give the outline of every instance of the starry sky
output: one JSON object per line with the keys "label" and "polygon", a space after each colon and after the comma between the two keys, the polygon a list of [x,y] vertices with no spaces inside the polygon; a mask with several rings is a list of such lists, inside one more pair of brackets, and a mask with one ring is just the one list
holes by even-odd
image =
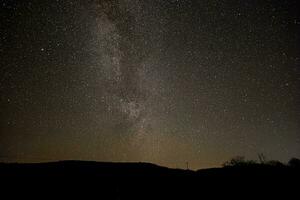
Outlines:
{"label": "starry sky", "polygon": [[299,95],[300,77],[299,31],[300,21],[297,0],[236,0],[232,1],[216,0],[33,0],[25,1],[1,0],[0,8],[0,162],[39,162],[61,160],[87,160],[125,162],[150,162],[170,167],[186,168],[186,161],[194,169],[218,166],[232,157],[239,155],[255,160],[258,153],[263,153],[267,159],[274,159],[286,162],[292,157],[300,157],[300,99]]}

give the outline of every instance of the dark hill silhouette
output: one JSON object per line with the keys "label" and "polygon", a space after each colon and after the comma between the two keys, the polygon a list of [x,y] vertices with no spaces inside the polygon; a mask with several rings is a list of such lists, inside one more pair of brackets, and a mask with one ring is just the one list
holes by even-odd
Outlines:
{"label": "dark hill silhouette", "polygon": [[297,159],[293,159],[292,165],[273,164],[277,162],[262,163],[260,164],[253,162],[236,163],[232,165],[227,165],[221,168],[204,169],[195,171],[178,169],[173,169],[148,163],[116,163],[100,162],[78,161],[65,161],[44,163],[28,164],[10,164],[0,163],[0,179],[3,186],[1,191],[19,191],[23,189],[26,191],[37,191],[50,195],[60,191],[69,194],[82,194],[86,195],[95,194],[102,199],[198,199],[205,196],[239,199],[244,199],[238,193],[255,198],[262,195],[273,196],[283,195],[286,199],[288,195],[292,195],[297,192],[297,183],[300,179],[300,170]]}
{"label": "dark hill silhouette", "polygon": [[190,174],[194,171],[190,171],[178,169],[173,169],[156,165],[151,163],[122,163],[106,162],[84,161],[80,161],[70,160],[68,161],[63,161],[43,163],[29,163],[25,164],[11,163],[7,164],[3,163],[0,164],[0,176],[5,177],[16,177],[20,176],[41,177],[57,177],[80,176],[105,177],[113,178],[122,177],[141,177],[164,176],[181,176]]}

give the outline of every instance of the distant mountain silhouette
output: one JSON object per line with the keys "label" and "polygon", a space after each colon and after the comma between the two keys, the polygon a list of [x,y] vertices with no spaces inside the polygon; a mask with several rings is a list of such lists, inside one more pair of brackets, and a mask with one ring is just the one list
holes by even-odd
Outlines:
{"label": "distant mountain silhouette", "polygon": [[232,165],[221,168],[204,169],[195,171],[178,169],[173,169],[148,163],[120,163],[77,161],[65,161],[44,163],[28,164],[0,164],[0,179],[4,186],[3,191],[23,189],[37,191],[49,194],[58,191],[68,192],[72,194],[81,193],[88,195],[93,194],[104,199],[198,199],[205,196],[214,197],[244,199],[236,193],[256,197],[263,194],[269,196],[286,195],[291,195],[297,191],[297,183],[300,179],[300,169],[296,158],[292,163],[293,165],[275,165],[271,163],[263,164],[252,163]]}

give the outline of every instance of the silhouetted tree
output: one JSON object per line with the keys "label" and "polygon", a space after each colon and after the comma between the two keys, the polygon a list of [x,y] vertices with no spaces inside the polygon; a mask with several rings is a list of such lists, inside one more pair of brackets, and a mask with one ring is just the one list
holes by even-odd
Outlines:
{"label": "silhouetted tree", "polygon": [[292,158],[288,163],[289,166],[294,167],[300,168],[300,159],[294,158]]}
{"label": "silhouetted tree", "polygon": [[259,162],[262,164],[264,164],[268,161],[267,160],[264,154],[263,153],[259,153],[258,156]]}
{"label": "silhouetted tree", "polygon": [[245,157],[241,156],[237,156],[228,161],[223,164],[224,167],[242,166],[244,166],[255,165],[256,163],[255,161],[251,160],[245,160]]}
{"label": "silhouetted tree", "polygon": [[237,156],[231,159],[232,160],[227,161],[222,165],[225,167],[234,166],[238,166],[245,162],[245,157],[241,156]]}

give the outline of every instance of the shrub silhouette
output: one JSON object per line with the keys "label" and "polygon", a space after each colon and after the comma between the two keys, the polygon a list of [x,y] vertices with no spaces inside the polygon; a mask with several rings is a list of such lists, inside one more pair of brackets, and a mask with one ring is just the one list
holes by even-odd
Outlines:
{"label": "shrub silhouette", "polygon": [[276,167],[282,167],[287,166],[279,161],[275,160],[270,160],[272,161],[269,161],[263,164]]}

